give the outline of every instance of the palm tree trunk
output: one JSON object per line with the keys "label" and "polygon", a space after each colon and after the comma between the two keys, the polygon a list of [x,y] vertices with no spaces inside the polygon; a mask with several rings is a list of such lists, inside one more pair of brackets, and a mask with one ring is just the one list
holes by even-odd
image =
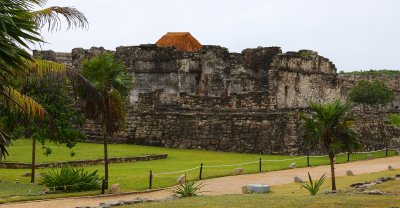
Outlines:
{"label": "palm tree trunk", "polygon": [[104,152],[104,165],[105,183],[105,189],[108,189],[108,148],[107,146],[108,142],[106,126],[106,124],[103,120],[102,125],[103,136]]}
{"label": "palm tree trunk", "polygon": [[334,155],[333,153],[329,153],[330,164],[331,170],[331,179],[332,187],[332,191],[335,191],[336,189],[335,173],[334,163],[335,163],[334,159]]}
{"label": "palm tree trunk", "polygon": [[36,145],[36,141],[35,137],[32,137],[32,157],[31,172],[31,183],[34,183],[35,181],[35,155]]}

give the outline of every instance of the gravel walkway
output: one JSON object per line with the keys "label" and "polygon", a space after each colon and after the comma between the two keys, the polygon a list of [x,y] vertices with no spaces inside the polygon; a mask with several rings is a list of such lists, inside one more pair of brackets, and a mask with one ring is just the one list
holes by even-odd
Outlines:
{"label": "gravel walkway", "polygon": [[[207,195],[241,194],[241,186],[251,183],[260,183],[272,185],[271,186],[292,183],[294,175],[306,179],[307,177],[307,172],[313,173],[311,175],[319,176],[326,172],[328,178],[330,175],[330,166],[317,166],[319,167],[300,168],[278,171],[244,175],[223,177],[204,180],[203,183],[202,194]],[[102,202],[106,202],[124,200],[130,200],[139,197],[151,199],[161,199],[171,195],[171,189],[166,189],[158,191],[146,193],[137,193],[108,196],[75,197],[71,198],[55,199],[5,204],[0,205],[0,208],[41,208],[45,207],[50,208],[74,208],[80,206],[97,206]],[[336,176],[345,176],[347,170],[352,170],[355,175],[367,173],[380,172],[388,169],[388,165],[392,165],[396,168],[400,168],[400,156],[385,158],[361,161],[335,165]]]}

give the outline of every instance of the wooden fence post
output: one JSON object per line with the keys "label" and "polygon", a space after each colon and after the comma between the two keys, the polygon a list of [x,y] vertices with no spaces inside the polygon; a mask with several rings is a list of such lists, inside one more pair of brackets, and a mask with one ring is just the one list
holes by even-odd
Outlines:
{"label": "wooden fence post", "polygon": [[153,178],[153,174],[152,170],[150,170],[149,177],[149,189],[152,189]]}
{"label": "wooden fence post", "polygon": [[105,179],[102,179],[102,189],[101,193],[104,194],[105,192],[105,188],[106,182],[105,184]]}
{"label": "wooden fence post", "polygon": [[202,180],[202,175],[203,167],[203,163],[201,163],[200,168],[199,176],[199,180]]}

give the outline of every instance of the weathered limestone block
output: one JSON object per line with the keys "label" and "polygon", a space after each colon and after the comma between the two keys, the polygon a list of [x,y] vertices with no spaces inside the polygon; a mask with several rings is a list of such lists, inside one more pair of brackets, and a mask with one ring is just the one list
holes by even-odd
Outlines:
{"label": "weathered limestone block", "polygon": [[270,192],[270,187],[269,185],[259,184],[249,184],[245,186],[242,186],[242,192],[243,194],[260,193],[266,193]]}
{"label": "weathered limestone block", "polygon": [[115,194],[120,193],[120,186],[117,182],[117,184],[113,184],[111,187],[111,193]]}
{"label": "weathered limestone block", "polygon": [[244,169],[242,168],[237,168],[234,170],[234,174],[236,175],[240,175],[244,174]]}
{"label": "weathered limestone block", "polygon": [[294,177],[294,182],[299,183],[304,183],[304,180],[301,178],[297,176]]}
{"label": "weathered limestone block", "polygon": [[347,170],[346,173],[347,176],[354,176],[354,174],[352,170]]}
{"label": "weathered limestone block", "polygon": [[186,182],[186,175],[180,175],[177,179],[178,184],[182,185],[183,184]]}

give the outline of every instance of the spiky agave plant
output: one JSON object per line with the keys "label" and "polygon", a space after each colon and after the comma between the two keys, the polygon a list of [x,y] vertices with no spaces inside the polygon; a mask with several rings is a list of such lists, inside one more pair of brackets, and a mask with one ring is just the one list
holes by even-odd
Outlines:
{"label": "spiky agave plant", "polygon": [[308,190],[310,194],[311,195],[313,196],[317,194],[324,182],[326,177],[325,178],[326,173],[323,174],[317,181],[313,182],[312,178],[309,172],[308,173],[309,183],[301,185],[301,188],[304,188]]}
{"label": "spiky agave plant", "polygon": [[183,183],[185,184],[180,184],[180,186],[175,190],[174,191],[175,194],[181,197],[185,197],[196,196],[198,195],[200,190],[203,186],[202,183],[197,182],[199,181],[190,181],[188,182]]}

